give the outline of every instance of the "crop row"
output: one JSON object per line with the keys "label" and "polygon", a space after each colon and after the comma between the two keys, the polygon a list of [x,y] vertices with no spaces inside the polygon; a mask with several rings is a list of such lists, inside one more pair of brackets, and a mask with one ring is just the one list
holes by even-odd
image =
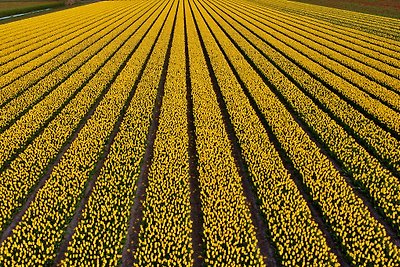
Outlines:
{"label": "crop row", "polygon": [[[53,35],[56,34],[58,29],[63,29],[68,30],[65,26],[74,22],[77,15],[74,9],[67,9],[62,12],[56,13],[49,13],[44,16],[40,16],[33,18],[28,18],[22,21],[16,21],[1,25],[0,30],[1,37],[3,42],[0,45],[0,51],[4,52],[7,51],[11,52],[25,47],[29,45],[32,45],[39,41],[43,40],[43,35],[50,37],[49,32],[53,32]],[[108,10],[117,9],[115,5],[112,9],[107,3],[98,4],[98,10]],[[81,6],[82,14],[92,14],[93,10],[90,6]],[[124,7],[120,4],[120,8]],[[12,31],[12,35],[8,34]],[[9,53],[5,53],[2,55],[6,55]]]}
{"label": "crop row", "polygon": [[[3,41],[0,45],[0,51],[2,51],[2,57],[6,56],[12,52],[14,52],[29,45],[32,45],[36,42],[41,41],[41,35],[45,34],[49,36],[49,30],[53,30],[58,27],[64,30],[67,30],[66,25],[73,23],[74,19],[70,15],[63,12],[57,16],[49,17],[47,22],[45,22],[46,18],[40,17],[36,19],[32,23],[28,18],[28,23],[25,21],[22,23],[18,21],[11,22],[6,24],[3,24],[0,31],[0,35]],[[43,25],[46,25],[50,28],[46,29]],[[15,33],[10,35],[10,31],[11,32]],[[83,18],[82,14],[79,18]]]}
{"label": "crop row", "polygon": [[327,22],[334,25],[338,25],[349,29],[353,29],[357,32],[362,32],[366,35],[387,39],[393,43],[398,43],[398,23],[394,20],[396,19],[384,18],[366,14],[361,14],[348,11],[342,11],[339,15],[336,8],[333,13],[331,8],[322,7],[314,5],[307,5],[307,6],[297,3],[293,3],[290,5],[282,5],[282,2],[278,1],[269,1],[268,3],[264,0],[258,1],[256,0],[257,3],[278,9],[288,13],[292,13],[297,14]]}
{"label": "crop row", "polygon": [[[137,9],[147,2],[139,1],[134,5],[125,3],[114,4],[110,4],[106,2],[98,4],[95,9],[89,6],[83,6],[79,8],[82,10],[78,15],[73,9],[68,9],[56,14],[50,13],[43,17],[41,16],[33,19],[29,18],[23,21],[19,21],[8,23],[3,25],[7,32],[14,32],[14,35],[8,35],[4,37],[4,41],[0,46],[0,51],[2,51],[2,57],[7,56],[11,53],[18,53],[18,49],[27,52],[23,49],[30,47],[32,51],[63,37],[69,31],[70,27],[76,27],[82,20],[86,21],[87,18],[91,18],[92,22],[97,19],[110,15],[114,12],[123,10],[127,8]],[[10,27],[14,24],[23,28],[23,30]]]}
{"label": "crop row", "polygon": [[217,265],[224,263],[230,266],[240,266],[244,265],[255,266],[265,266],[258,247],[255,231],[246,198],[243,194],[242,182],[232,152],[232,145],[227,133],[212,82],[207,71],[206,64],[196,32],[194,21],[198,19],[192,17],[187,2],[185,8],[188,37],[188,52],[193,105],[194,124],[196,129],[196,148],[198,159],[198,175],[201,201],[204,223],[205,262],[206,264]]}
{"label": "crop row", "polygon": [[[113,16],[115,11],[110,13],[110,11],[104,10],[94,11],[92,11],[87,18],[81,18],[82,22],[81,24],[76,23],[76,25],[66,26],[68,30],[54,36],[53,32],[46,33],[52,37],[50,40],[46,40],[46,35],[43,36],[45,41],[40,41],[18,49],[11,53],[5,54],[0,59],[1,68],[0,69],[0,73],[4,75],[13,70],[16,69],[20,71],[25,69],[17,67],[24,67],[27,69],[32,68],[41,64],[46,61],[47,58],[55,55],[64,47],[68,47],[68,43],[73,43],[76,39],[81,40],[80,35],[83,34],[105,20],[109,20]],[[98,23],[93,23],[93,21],[96,17],[96,13],[100,18]]]}
{"label": "crop row", "polygon": [[[219,49],[203,22],[197,10],[192,6],[201,36],[204,41],[206,52],[210,58],[211,64],[229,113],[246,162],[261,202],[261,209],[267,221],[270,234],[277,247],[278,253],[282,260],[283,265],[288,266],[300,264],[308,261],[311,257],[321,265],[330,265],[337,261],[327,245],[322,234],[314,220],[308,207],[282,163],[277,152],[268,137],[267,133],[240,87]],[[190,53],[195,53],[199,48],[199,44],[195,47],[189,49]],[[200,54],[199,58],[200,62],[199,66],[206,65]],[[289,239],[296,242],[297,246],[290,245]],[[201,127],[197,127],[196,134],[199,135]],[[207,95],[213,95],[213,91],[201,95]],[[206,81],[205,77],[196,81]],[[198,124],[202,121],[206,122],[209,120],[199,120]],[[309,235],[314,237],[308,240]],[[210,100],[205,103],[212,103]]]}
{"label": "crop row", "polygon": [[[393,54],[396,58],[399,58],[400,47],[399,46],[399,42],[386,38],[360,31],[350,28],[331,23],[318,19],[313,18],[308,16],[304,16],[288,12],[282,12],[277,9],[273,8],[274,12],[279,12],[286,15],[298,20],[306,22],[309,24],[317,27],[321,27],[321,30],[340,38],[341,39],[349,41],[354,44],[360,47],[368,48],[382,53],[383,55],[388,51]],[[266,7],[255,6],[251,6],[247,5],[250,9],[259,11],[264,12]]]}
{"label": "crop row", "polygon": [[[128,16],[123,20],[119,17],[104,25],[100,25],[96,28],[90,34],[87,39],[76,46],[77,50],[73,49],[65,53],[66,59],[71,58],[68,62],[51,61],[38,69],[31,73],[33,75],[27,75],[8,86],[3,88],[3,94],[5,102],[0,114],[0,124],[3,131],[10,123],[17,119],[34,105],[47,97],[48,95],[57,91],[57,87],[62,87],[63,82],[70,81],[77,76],[82,68],[90,59],[116,36],[139,19],[142,14],[134,14],[133,18]],[[40,71],[45,72],[49,69],[51,71],[50,75],[45,75],[40,80]],[[39,75],[38,82],[28,80],[28,84],[24,83],[30,78],[37,79]],[[130,14],[128,9],[125,15]],[[57,107],[54,102],[53,108]]]}
{"label": "crop row", "polygon": [[[89,198],[65,255],[65,259],[61,262],[61,266],[68,266],[82,264],[90,264],[99,259],[102,264],[115,266],[121,258],[121,253],[126,235],[130,212],[137,186],[137,182],[141,167],[143,157],[145,153],[147,134],[151,121],[153,108],[157,93],[157,85],[162,71],[159,67],[159,63],[164,61],[172,24],[173,12],[166,18],[166,11],[171,10],[172,5],[168,4],[167,8],[161,15],[137,51],[139,56],[129,61],[115,82],[119,86],[127,88],[137,84],[133,97],[126,111],[122,122],[102,168],[92,192]],[[139,76],[140,81],[134,82],[143,63],[146,67]],[[144,60],[146,54],[149,59]]]}
{"label": "crop row", "polygon": [[219,24],[238,39],[237,43],[245,53],[259,69],[262,74],[276,89],[283,97],[318,136],[327,147],[335,154],[355,180],[364,186],[375,201],[384,211],[398,229],[400,228],[400,222],[398,219],[398,209],[399,197],[397,193],[400,189],[400,182],[361,146],[338,125],[324,112],[317,106],[280,72],[255,49],[248,44],[244,39],[239,37],[235,30],[226,25],[222,20],[217,19]]}
{"label": "crop row", "polygon": [[[302,35],[311,34],[318,39],[311,39],[314,41],[318,40],[318,43],[328,47],[335,47],[337,51],[356,60],[377,68],[381,70],[398,77],[398,70],[390,66],[390,65],[398,67],[400,63],[398,59],[400,56],[398,52],[392,50],[376,44],[372,44],[348,35],[344,32],[337,32],[333,29],[322,25],[317,25],[300,17],[292,15],[272,9],[268,9],[266,8],[261,11],[248,5],[240,5],[234,2],[230,5],[238,8],[247,7],[249,12],[254,16],[259,18],[270,19],[273,15],[273,19],[285,23],[281,25],[289,26],[289,25],[302,31]],[[352,51],[352,54],[347,54],[346,51]],[[394,73],[389,71],[394,71]]]}
{"label": "crop row", "polygon": [[[325,46],[324,42],[332,44],[331,40],[322,39],[312,34],[301,34],[297,28],[287,26],[286,23],[267,22],[262,18],[258,20],[264,25],[263,30],[273,29],[278,34],[277,38],[283,37],[286,43],[304,55],[361,89],[389,104],[399,110],[399,95],[389,90],[400,92],[400,88],[398,84],[398,79],[393,76],[398,77],[399,75],[398,68],[390,66],[381,62],[385,67],[384,71],[394,76],[387,75],[376,69],[376,66],[367,66],[369,60],[371,55],[366,56],[347,49],[343,51],[339,46],[335,45]],[[390,89],[388,90],[379,84],[383,84]],[[253,13],[243,12],[243,14],[250,15]],[[356,57],[357,60],[351,59]],[[394,60],[399,63],[399,60]]]}
{"label": "crop row", "polygon": [[[321,38],[315,35],[319,32],[304,33],[303,29],[289,25],[286,20],[282,21],[263,16],[257,19],[260,23],[282,35],[285,39],[291,41],[286,43],[309,58],[366,92],[399,110],[399,95],[391,90],[400,92],[400,88],[398,80],[400,73],[398,69],[399,60],[391,58],[394,64],[394,67],[383,62],[374,60],[371,51],[367,50],[362,54],[349,49],[345,49],[340,46],[333,43],[330,36],[326,35]],[[378,60],[383,60],[385,56],[376,52]],[[242,12],[253,17],[255,13]],[[389,90],[384,87],[381,84],[385,85]],[[350,42],[343,42],[346,44]]]}
{"label": "crop row", "polygon": [[172,34],[172,44],[169,57],[164,63],[167,70],[164,84],[161,85],[162,103],[158,121],[158,127],[154,142],[152,162],[148,172],[146,194],[143,204],[143,216],[140,227],[137,248],[134,252],[134,261],[136,266],[143,266],[147,264],[171,266],[175,264],[179,266],[189,266],[191,262],[192,247],[191,238],[192,222],[190,218],[190,196],[189,175],[188,138],[186,108],[186,82],[184,44],[182,0],[178,2],[174,27]]}
{"label": "crop row", "polygon": [[282,11],[278,9],[266,6],[250,5],[244,2],[235,1],[233,3],[242,7],[244,6],[253,11],[257,11],[259,13],[269,12],[271,11],[279,15],[284,15],[286,18],[291,19],[290,18],[302,25],[308,25],[312,28],[319,29],[325,33],[329,33],[330,35],[342,40],[349,41],[348,45],[357,45],[358,49],[362,47],[370,49],[374,51],[380,52],[384,54],[388,52],[390,53],[394,53],[395,57],[399,58],[399,51],[398,42],[385,38],[359,31],[337,25],[310,17],[304,16],[297,14]]}
{"label": "crop row", "polygon": [[246,16],[246,11],[243,11],[242,14],[236,14],[237,20],[248,25],[253,29],[262,30],[264,39],[270,43],[284,54],[291,58],[292,61],[302,68],[316,79],[326,84],[348,101],[356,107],[362,108],[366,113],[380,121],[382,123],[396,134],[400,133],[400,124],[397,123],[400,119],[400,115],[396,112],[379,101],[373,98],[350,83],[325,68],[316,62],[304,55],[305,52],[296,47],[293,40],[263,25],[259,22],[249,16]]}
{"label": "crop row", "polygon": [[400,158],[399,151],[395,148],[399,145],[397,140],[377,125],[363,114],[353,108],[350,104],[343,100],[330,90],[323,84],[309,75],[296,65],[274,42],[260,38],[265,32],[252,26],[252,24],[240,21],[238,18],[231,15],[224,16],[238,31],[242,35],[247,39],[252,42],[254,47],[273,62],[275,66],[283,70],[285,74],[301,86],[309,95],[313,96],[314,100],[321,103],[320,108],[327,109],[344,124],[346,129],[350,127],[350,131],[361,138],[373,151],[377,151],[376,155],[380,157],[385,161],[389,162],[390,166],[399,169],[398,160]]}
{"label": "crop row", "polygon": [[[300,4],[292,3],[285,7],[277,1],[254,0],[250,1],[168,0],[156,1],[95,3],[77,8],[82,25],[71,19],[72,9],[47,15],[51,25],[47,31],[42,16],[0,26],[0,37],[5,36],[0,48],[0,88],[0,266],[153,265],[305,266],[400,266],[399,238],[400,140],[399,56],[400,48],[395,41],[325,22],[318,23],[324,8],[301,11]],[[395,21],[358,15],[364,27],[375,24],[382,35],[397,31]],[[326,16],[335,24],[340,17],[348,25],[354,23],[347,12]],[[17,41],[5,33],[6,29],[16,31]]]}
{"label": "crop row", "polygon": [[[0,85],[7,93],[3,96],[2,96],[0,104],[4,106],[4,102],[25,89],[44,78],[47,74],[51,73],[60,66],[64,64],[72,57],[82,51],[82,43],[88,42],[88,39],[95,35],[105,27],[116,22],[130,12],[136,12],[141,9],[136,10],[128,8],[120,10],[116,10],[107,16],[99,20],[95,23],[91,22],[87,27],[79,31],[79,35],[73,36],[65,40],[61,40],[61,44],[58,44],[49,51],[38,51],[34,50],[34,53],[29,53],[21,57],[6,64],[10,66],[5,72]],[[15,63],[19,60],[23,60],[22,64]]]}
{"label": "crop row", "polygon": [[362,200],[355,195],[352,189],[346,182],[327,157],[322,154],[317,146],[294,120],[292,116],[271,90],[237,50],[233,48],[230,41],[206,13],[202,13],[206,20],[213,31],[221,48],[226,54],[226,59],[230,61],[242,82],[245,89],[254,100],[283,149],[303,178],[304,184],[308,189],[314,201],[318,204],[331,228],[345,249],[353,264],[361,266],[373,263],[382,266],[395,266],[400,260],[398,248],[392,243],[384,228],[372,217]]}
{"label": "crop row", "polygon": [[[79,198],[106,143],[115,123],[120,116],[121,109],[124,105],[132,87],[120,87],[114,83],[99,104],[94,113],[79,132],[76,137],[53,168],[43,187],[39,188],[35,198],[29,206],[13,231],[11,236],[3,242],[0,253],[4,260],[12,265],[16,263],[39,264],[52,260],[57,243],[61,241],[64,227],[72,216]],[[115,43],[109,47],[117,52],[104,66],[86,86],[95,94],[89,95],[81,94],[82,98],[74,98],[83,102],[73,103],[74,110],[62,109],[66,113],[71,115],[76,120],[82,116],[76,116],[83,113],[88,100],[93,101],[99,93],[106,89],[125,62],[135,50],[131,50],[139,40],[144,40],[141,36],[149,31],[151,24],[151,19],[141,29],[142,34],[138,33],[133,35],[129,30],[124,32],[121,38],[129,38],[121,44]],[[45,130],[59,130],[50,127]],[[134,54],[135,57],[142,57],[143,55]],[[28,175],[32,175],[32,171],[28,169]],[[56,134],[65,134],[62,132],[52,132]],[[48,137],[42,141],[53,140]],[[46,239],[40,238],[45,235]],[[29,255],[24,257],[20,254]],[[61,120],[61,124],[66,122]],[[16,178],[15,174],[12,178]]]}
{"label": "crop row", "polygon": [[[392,57],[399,58],[400,56],[399,51],[400,53],[399,43],[393,40],[382,37],[364,32],[345,27],[310,17],[288,13],[273,9],[274,11],[299,21],[316,28],[329,34],[341,40],[348,41],[347,46],[356,49],[355,45],[360,49],[364,48],[379,52],[383,55],[389,53]],[[253,6],[249,9],[264,12],[266,8],[258,8]]]}
{"label": "crop row", "polygon": [[[96,76],[85,85],[83,80],[80,83],[79,76],[83,79],[105,64],[104,60],[112,56],[123,43],[128,36],[121,35],[117,35],[110,44],[104,43],[105,47],[86,65],[84,69],[88,73],[82,72],[73,77],[62,84],[60,93],[66,89],[72,90],[84,86],[71,101],[47,126],[44,130],[14,161],[10,163],[10,167],[1,174],[6,182],[1,184],[4,193],[4,198],[2,209],[1,223],[2,227],[9,219],[16,207],[20,206],[25,198],[31,187],[35,184],[39,177],[64,144],[70,137],[81,120],[91,107],[102,91],[100,86],[94,86],[99,80],[101,74]],[[12,136],[15,131],[13,127],[2,134],[2,140],[4,140],[4,146],[10,148],[1,151],[3,162],[10,156],[12,151],[17,150],[15,143],[18,140],[25,141],[28,137],[29,126],[35,126],[35,124],[27,120],[27,124],[16,128],[18,135]],[[38,105],[31,110],[32,116],[27,115],[26,117],[40,123],[40,115],[47,116],[47,112],[41,113],[47,110],[48,105],[43,108]],[[52,146],[48,146],[48,140],[53,140]],[[18,190],[6,190],[17,187],[21,188]],[[54,99],[50,98],[49,101],[51,106]],[[6,137],[8,132],[9,138]]]}
{"label": "crop row", "polygon": [[[50,93],[44,97],[44,99],[30,109],[20,118],[1,134],[1,138],[3,147],[8,148],[1,151],[0,157],[2,164],[8,160],[17,152],[20,151],[31,137],[51,120],[61,108],[63,108],[76,94],[80,92],[93,75],[106,63],[109,58],[129,36],[135,33],[140,25],[144,23],[147,18],[142,14],[138,14],[130,17],[115,29],[102,40],[89,47],[81,54],[63,68],[57,70],[56,74],[68,72],[69,69],[78,70],[74,72],[65,81],[61,83],[53,90],[51,90],[53,83],[43,84],[39,84],[15,100],[15,102],[19,101],[23,104],[32,98],[34,99],[39,97],[42,90],[50,89]],[[51,75],[49,78],[56,80],[64,78]],[[132,27],[133,32],[125,31],[130,27]],[[0,111],[7,112],[7,106]],[[18,114],[18,110],[9,109]],[[87,90],[93,90],[86,85]],[[12,113],[7,115],[12,118]],[[107,46],[111,42],[113,46]],[[49,82],[47,79],[42,82]],[[108,49],[103,48],[108,47]]]}

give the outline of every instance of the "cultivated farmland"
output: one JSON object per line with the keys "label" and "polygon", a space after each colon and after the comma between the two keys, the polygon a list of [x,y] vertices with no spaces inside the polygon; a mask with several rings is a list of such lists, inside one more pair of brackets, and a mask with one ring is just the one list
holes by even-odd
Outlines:
{"label": "cultivated farmland", "polygon": [[279,0],[138,0],[134,1],[103,1],[0,25],[0,266],[362,266],[400,266],[400,20]]}

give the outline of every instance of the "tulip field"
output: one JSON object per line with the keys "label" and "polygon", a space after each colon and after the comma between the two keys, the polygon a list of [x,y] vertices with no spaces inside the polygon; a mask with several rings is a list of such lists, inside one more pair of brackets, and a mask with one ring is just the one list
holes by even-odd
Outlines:
{"label": "tulip field", "polygon": [[373,266],[400,267],[400,20],[392,18],[280,0],[133,0],[129,1],[102,1],[1,24],[0,29],[0,266]]}

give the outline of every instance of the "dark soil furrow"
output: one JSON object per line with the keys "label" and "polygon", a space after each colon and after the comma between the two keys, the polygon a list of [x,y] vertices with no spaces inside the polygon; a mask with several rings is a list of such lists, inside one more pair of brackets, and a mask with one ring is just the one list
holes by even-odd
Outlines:
{"label": "dark soil furrow", "polygon": [[188,35],[186,19],[186,8],[184,4],[184,15],[185,45],[186,67],[187,104],[188,134],[189,139],[188,150],[189,159],[190,191],[191,214],[192,224],[192,236],[193,258],[193,267],[199,267],[204,266],[205,250],[205,245],[203,236],[203,222],[204,224],[200,194],[199,175],[197,167],[198,165],[198,158],[196,146],[196,134],[193,111],[193,105],[191,81],[189,61],[188,40]]}

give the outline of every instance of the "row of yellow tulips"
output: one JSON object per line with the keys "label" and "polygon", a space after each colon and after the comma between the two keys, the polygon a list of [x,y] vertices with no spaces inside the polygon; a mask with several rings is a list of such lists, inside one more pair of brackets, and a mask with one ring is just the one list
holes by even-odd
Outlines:
{"label": "row of yellow tulips", "polygon": [[[398,214],[400,197],[397,193],[400,191],[400,184],[397,178],[382,166],[377,159],[372,156],[361,146],[341,127],[324,112],[320,109],[292,83],[257,51],[220,17],[213,11],[215,17],[218,22],[236,41],[246,54],[259,68],[262,73],[276,88],[289,104],[296,112],[318,136],[329,150],[333,152],[339,160],[352,175],[355,180],[364,185],[372,198],[384,211],[388,218],[399,228],[400,224]],[[290,64],[281,59],[279,64],[285,68],[294,70],[296,68],[290,68]],[[397,160],[393,155],[387,154],[390,159]],[[293,75],[298,78],[302,74],[299,72]],[[318,99],[323,100],[324,96],[318,96]],[[395,151],[396,144],[390,150]],[[268,54],[270,51],[264,51]],[[313,84],[311,80],[309,84]]]}
{"label": "row of yellow tulips", "polygon": [[[131,207],[133,203],[137,186],[137,180],[140,173],[142,161],[146,147],[147,135],[151,122],[153,108],[157,93],[157,88],[161,73],[160,65],[164,60],[172,27],[174,6],[173,7],[151,55],[144,71],[142,77],[135,90],[134,95],[128,107],[100,174],[87,204],[67,250],[65,259],[61,262],[61,266],[85,266],[95,264],[97,259],[101,265],[116,266],[121,258],[121,254],[127,232]],[[171,6],[169,3],[166,10],[162,13],[137,51],[138,56],[131,59],[121,73],[116,82],[122,88],[132,88],[136,78],[150,50]]]}
{"label": "row of yellow tulips", "polygon": [[[257,245],[256,234],[247,201],[243,193],[242,178],[239,174],[232,151],[232,145],[225,127],[221,112],[206,63],[199,38],[196,31],[195,20],[198,24],[198,18],[192,16],[188,2],[185,2],[185,8],[188,42],[188,54],[192,93],[194,124],[196,131],[196,146],[198,158],[198,166],[200,194],[204,223],[205,263],[212,266],[226,264],[226,266],[265,266],[260,250]],[[225,88],[230,85],[229,77],[218,80],[220,86]],[[224,69],[224,62],[217,63],[213,61],[213,69]],[[209,41],[204,38],[204,42],[208,45]]]}
{"label": "row of yellow tulips", "polygon": [[326,156],[321,153],[318,147],[299,126],[285,107],[235,48],[216,23],[204,12],[206,20],[212,29],[227,57],[232,63],[240,78],[262,113],[281,146],[300,174],[304,184],[308,189],[313,199],[321,209],[324,216],[334,233],[339,239],[341,244],[354,265],[367,267],[370,263],[381,266],[397,266],[400,261],[400,251],[391,241],[384,228],[372,216],[360,198],[355,195],[350,187]]}
{"label": "row of yellow tulips", "polygon": [[[185,51],[183,24],[183,6],[182,1],[176,1],[178,8],[172,9],[176,20],[173,26],[175,30],[171,33],[172,43],[169,58],[164,59],[169,63],[163,87],[164,94],[162,98],[162,104],[158,120],[159,124],[154,142],[152,163],[149,167],[148,182],[145,201],[143,203],[143,217],[141,222],[137,248],[133,256],[135,260],[136,266],[152,265],[177,266],[190,266],[192,259],[192,247],[191,238],[192,222],[190,216],[190,197],[189,174],[188,139],[186,107],[186,92]],[[161,60],[160,67],[165,62]]]}

